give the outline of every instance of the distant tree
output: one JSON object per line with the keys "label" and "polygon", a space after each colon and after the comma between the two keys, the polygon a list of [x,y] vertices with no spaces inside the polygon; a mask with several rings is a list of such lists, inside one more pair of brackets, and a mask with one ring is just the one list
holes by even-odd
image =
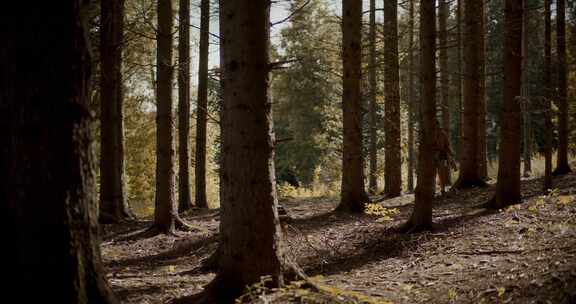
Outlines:
{"label": "distant tree", "polygon": [[348,212],[363,212],[366,204],[369,200],[364,188],[364,183],[362,153],[362,120],[361,97],[361,39],[362,17],[362,2],[355,0],[342,0],[343,62],[343,139],[341,200],[337,210]]}
{"label": "distant tree", "polygon": [[385,184],[384,193],[389,197],[395,197],[401,195],[401,187],[402,183],[401,170],[402,159],[401,154],[400,109],[398,44],[397,0],[386,0],[384,3],[384,63],[385,67],[384,80],[385,116]]}
{"label": "distant tree", "polygon": [[421,64],[420,68],[421,92],[420,108],[422,120],[422,124],[419,136],[419,144],[418,175],[417,184],[415,192],[415,200],[413,212],[408,222],[404,225],[403,230],[412,231],[428,230],[432,229],[432,204],[434,197],[436,168],[434,152],[436,126],[436,73],[435,52],[436,32],[435,21],[436,23],[435,0],[420,0],[420,36]]}
{"label": "distant tree", "polygon": [[557,40],[557,62],[558,84],[558,96],[557,100],[558,110],[558,126],[559,142],[556,168],[553,173],[556,175],[560,175],[572,172],[568,162],[568,136],[569,120],[567,90],[567,72],[566,49],[566,32],[565,13],[566,7],[565,0],[557,0],[556,34]]}
{"label": "distant tree", "polygon": [[521,114],[519,98],[521,91],[522,37],[523,11],[523,1],[513,0],[506,0],[505,5],[505,43],[504,78],[504,107],[501,118],[499,153],[499,163],[498,176],[495,195],[488,204],[488,207],[495,209],[500,209],[509,205],[521,202],[520,177],[521,133]]}
{"label": "distant tree", "polygon": [[545,193],[552,189],[553,185],[552,178],[552,152],[553,130],[551,102],[552,98],[552,80],[551,48],[551,0],[545,0],[544,7],[545,12],[544,15],[545,22],[544,39],[544,68],[545,106],[545,160],[544,189]]}
{"label": "distant tree", "polygon": [[122,61],[123,37],[124,1],[102,0],[101,5],[100,56],[100,104],[101,108],[100,123],[100,136],[101,140],[100,149],[100,221],[108,223],[126,220],[132,217],[128,207],[125,195],[124,162],[123,100]]}
{"label": "distant tree", "polygon": [[464,9],[463,6],[463,0],[457,0],[456,15],[456,31],[457,29],[456,38],[456,53],[457,78],[455,81],[456,100],[457,114],[457,133],[458,143],[455,150],[457,151],[458,156],[460,156],[462,152],[463,123],[463,91],[462,93],[463,85],[463,66],[462,62],[463,48],[463,28],[462,24],[463,14]]}
{"label": "distant tree", "polygon": [[463,91],[464,103],[463,130],[460,149],[460,168],[458,180],[454,183],[454,188],[464,188],[476,186],[482,186],[486,185],[480,175],[478,155],[481,143],[479,136],[481,99],[481,77],[483,61],[480,50],[482,46],[483,32],[482,27],[483,5],[482,1],[470,0],[464,0],[464,84]]}
{"label": "distant tree", "polygon": [[148,230],[150,234],[160,233],[167,234],[173,234],[177,226],[187,226],[178,215],[175,197],[174,151],[173,124],[173,113],[172,108],[173,102],[172,93],[173,71],[172,61],[173,23],[172,0],[158,0],[157,6],[158,12],[157,53],[157,107],[156,118],[157,124],[156,135],[157,139],[156,150],[157,155],[156,168],[156,188],[154,222],[153,226]]}
{"label": "distant tree", "polygon": [[196,139],[195,162],[195,205],[200,208],[208,208],[206,193],[206,144],[207,122],[208,94],[208,62],[209,40],[210,6],[210,0],[201,0],[201,15],[199,55],[198,92],[196,123]]}
{"label": "distant tree", "polygon": [[[283,282],[282,268],[285,260],[283,249],[281,229],[279,224],[274,176],[274,139],[270,97],[268,92],[269,78],[269,1],[265,0],[255,1],[220,1],[220,32],[224,71],[223,78],[222,153],[220,245],[218,260],[218,271],[214,279],[196,301],[202,303],[232,303],[235,298],[241,294],[246,286],[260,281],[261,276],[271,276],[270,286],[280,286]],[[239,37],[251,37],[246,39],[239,39]]]}
{"label": "distant tree", "polygon": [[478,153],[478,163],[479,177],[485,182],[488,178],[488,162],[487,139],[487,121],[486,80],[486,34],[486,21],[487,17],[486,12],[486,6],[483,1],[479,1],[481,5],[481,19],[479,45],[478,49],[480,53],[480,64],[479,68],[480,70],[479,74],[480,78],[480,90],[479,95],[480,97],[478,127],[478,138],[479,142]]}
{"label": "distant tree", "polygon": [[190,115],[190,0],[179,0],[179,17],[178,68],[178,135],[179,139],[178,150],[179,163],[178,184],[178,211],[183,212],[191,208],[191,202],[189,174],[189,162],[190,158],[189,143]]}
{"label": "distant tree", "polygon": [[528,178],[531,174],[531,147],[532,143],[531,138],[531,127],[530,97],[528,76],[529,72],[529,54],[528,50],[529,46],[529,33],[528,33],[530,21],[530,10],[528,0],[524,0],[524,15],[522,27],[522,77],[521,98],[522,120],[523,158],[523,175]]}
{"label": "distant tree", "polygon": [[377,115],[377,107],[376,100],[377,90],[376,67],[376,6],[375,4],[376,0],[370,0],[369,52],[369,85],[370,89],[369,104],[369,125],[370,129],[369,142],[369,189],[371,193],[375,193],[378,187],[377,180],[377,125],[376,121]]}
{"label": "distant tree", "polygon": [[408,24],[409,30],[408,55],[408,63],[409,67],[408,84],[408,126],[407,143],[408,147],[407,184],[407,189],[410,193],[414,191],[414,124],[415,126],[414,120],[416,97],[414,76],[416,72],[415,66],[414,45],[414,16],[415,12],[414,7],[414,0],[409,0],[409,15]]}
{"label": "distant tree", "polygon": [[94,139],[94,117],[90,108],[91,55],[89,49],[86,14],[88,1],[65,0],[34,3],[34,9],[30,9],[30,2],[14,2],[11,7],[15,10],[0,10],[0,19],[3,25],[0,53],[0,111],[1,142],[0,157],[0,221],[3,229],[10,229],[3,240],[7,261],[2,270],[7,279],[3,283],[3,295],[8,301],[45,302],[70,304],[105,303],[118,303],[107,284],[101,262],[98,237]]}
{"label": "distant tree", "polygon": [[[449,12],[449,5],[447,0],[439,0],[438,17],[438,24],[439,28],[438,33],[439,46],[438,44],[439,53],[440,81],[440,103],[442,120],[441,124],[447,137],[450,138],[450,113],[449,92],[450,82],[448,66],[448,33],[447,24]],[[451,183],[451,174],[450,170],[442,170],[444,171],[439,173],[446,175],[444,178],[448,185]]]}

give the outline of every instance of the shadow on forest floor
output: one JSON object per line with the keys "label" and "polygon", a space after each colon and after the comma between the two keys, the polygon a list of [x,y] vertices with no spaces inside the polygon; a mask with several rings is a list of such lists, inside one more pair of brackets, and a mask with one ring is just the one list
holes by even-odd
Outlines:
{"label": "shadow on forest floor", "polygon": [[[391,219],[383,220],[377,216],[364,214],[350,215],[333,212],[337,199],[291,199],[283,204],[292,218],[285,227],[288,254],[301,265],[309,275],[322,275],[324,283],[397,303],[452,303],[503,302],[522,303],[536,299],[567,303],[576,287],[576,198],[572,197],[576,190],[576,175],[555,178],[555,186],[559,189],[553,196],[541,197],[541,179],[523,180],[522,189],[526,203],[495,212],[479,208],[493,194],[493,187],[454,191],[436,199],[434,206],[435,231],[413,234],[399,234],[395,229],[409,217],[413,207],[411,195],[377,202],[386,208],[394,208],[398,211]],[[203,286],[213,278],[213,274],[201,271],[200,263],[216,249],[218,220],[217,212],[198,216],[187,216],[185,220],[207,227],[210,233],[188,233],[177,236],[164,236],[121,242],[113,241],[148,226],[148,222],[124,224],[109,229],[103,248],[103,257],[114,289],[124,303],[161,303],[200,292]]]}

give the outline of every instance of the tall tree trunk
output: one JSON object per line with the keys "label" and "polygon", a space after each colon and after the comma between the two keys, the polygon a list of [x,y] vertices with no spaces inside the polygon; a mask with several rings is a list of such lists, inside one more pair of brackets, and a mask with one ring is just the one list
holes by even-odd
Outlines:
{"label": "tall tree trunk", "polygon": [[122,67],[124,1],[102,0],[101,5],[100,58],[101,62],[100,97],[101,112],[100,133],[101,137],[100,170],[100,221],[109,223],[122,221],[131,218],[125,195],[124,167],[123,117],[122,102],[123,96]]}
{"label": "tall tree trunk", "polygon": [[463,80],[463,67],[462,60],[463,50],[463,40],[464,40],[462,26],[463,5],[462,0],[457,0],[456,19],[456,23],[457,32],[456,36],[457,48],[457,69],[458,76],[456,80],[456,88],[457,110],[457,127],[458,137],[457,146],[454,148],[459,158],[461,158],[462,151],[463,125]]}
{"label": "tall tree trunk", "polygon": [[233,299],[241,294],[246,286],[260,281],[261,276],[271,276],[271,286],[278,286],[283,284],[282,268],[284,257],[282,236],[278,218],[273,157],[273,145],[274,141],[272,116],[268,90],[269,80],[269,0],[255,0],[253,1],[220,1],[220,29],[223,57],[224,72],[222,130],[222,158],[220,246],[218,273],[201,297],[203,303],[220,303],[233,302]]}
{"label": "tall tree trunk", "polygon": [[362,2],[354,0],[342,0],[343,62],[343,154],[342,173],[341,200],[337,210],[348,212],[363,212],[365,205],[369,200],[364,188],[364,183],[362,157],[362,120],[361,97],[361,39],[362,17]]}
{"label": "tall tree trunk", "polygon": [[369,77],[370,93],[369,116],[370,133],[369,144],[369,157],[370,161],[369,176],[369,189],[371,193],[376,193],[378,187],[377,180],[377,136],[376,113],[377,111],[376,98],[377,91],[376,74],[376,13],[375,0],[370,0],[370,19],[369,38],[370,42],[369,57]]}
{"label": "tall tree trunk", "polygon": [[420,112],[421,110],[422,122],[419,144],[418,177],[415,193],[415,200],[414,209],[411,217],[404,227],[408,231],[416,231],[432,229],[432,205],[435,189],[435,181],[436,169],[434,156],[436,109],[436,89],[435,52],[436,32],[435,21],[435,0],[420,0],[420,35],[421,63],[420,67],[421,89]]}
{"label": "tall tree trunk", "polygon": [[569,122],[567,92],[566,38],[565,9],[565,0],[557,0],[557,51],[558,89],[558,96],[557,100],[559,112],[558,113],[558,125],[559,143],[558,148],[556,169],[555,169],[553,174],[560,175],[572,172],[568,162],[568,126]]}
{"label": "tall tree trunk", "polygon": [[487,111],[486,92],[486,46],[485,42],[486,24],[486,9],[483,1],[479,1],[481,6],[481,21],[480,30],[481,30],[479,42],[480,62],[480,91],[479,95],[480,97],[478,127],[478,138],[479,142],[478,153],[478,163],[479,177],[485,182],[488,178],[487,147],[487,133],[486,126]]}
{"label": "tall tree trunk", "polygon": [[522,74],[521,101],[523,121],[522,127],[523,147],[523,166],[524,164],[523,173],[524,177],[529,177],[531,174],[531,144],[532,144],[530,136],[530,104],[528,82],[528,38],[528,30],[529,22],[528,13],[529,13],[527,0],[524,0],[524,15],[522,27]]}
{"label": "tall tree trunk", "polygon": [[520,179],[521,133],[521,115],[519,97],[521,93],[522,37],[523,9],[523,1],[513,0],[506,0],[505,5],[505,43],[504,80],[504,105],[500,120],[501,127],[500,132],[499,157],[499,163],[498,176],[495,195],[487,206],[496,209],[500,209],[509,205],[521,202]]}
{"label": "tall tree trunk", "polygon": [[86,1],[62,0],[35,3],[32,10],[29,2],[14,2],[11,10],[0,11],[0,20],[7,26],[2,29],[2,46],[0,50],[0,126],[1,130],[0,169],[0,226],[6,233],[3,240],[6,262],[2,270],[7,279],[3,283],[3,296],[7,299],[22,299],[29,303],[118,303],[107,284],[101,263],[98,235],[94,141],[94,117],[90,109],[91,56],[87,30]]}
{"label": "tall tree trunk", "polygon": [[191,202],[189,174],[189,161],[190,157],[189,146],[190,112],[190,0],[179,0],[179,31],[178,56],[179,60],[178,71],[178,120],[179,152],[178,205],[178,211],[183,212],[191,208]]}
{"label": "tall tree trunk", "polygon": [[157,139],[156,184],[155,210],[154,223],[154,227],[160,233],[170,234],[174,232],[175,228],[175,220],[177,216],[174,188],[175,184],[174,165],[174,155],[172,97],[173,66],[172,65],[172,45],[173,39],[172,30],[173,26],[172,7],[172,0],[158,0],[157,68],[157,112],[156,116],[157,126]]}
{"label": "tall tree trunk", "polygon": [[401,166],[402,162],[401,155],[400,107],[399,79],[398,41],[397,18],[397,0],[384,0],[384,58],[385,70],[384,79],[385,117],[385,185],[384,193],[389,197],[395,197],[401,195],[402,178],[401,177]]}
{"label": "tall tree trunk", "polygon": [[208,89],[207,85],[208,79],[208,58],[209,38],[210,6],[210,0],[201,0],[201,19],[200,42],[200,55],[198,79],[198,94],[196,124],[196,139],[195,162],[195,205],[200,208],[207,208],[206,187],[206,151],[207,107]]}
{"label": "tall tree trunk", "polygon": [[481,99],[481,66],[483,61],[481,57],[480,47],[482,46],[482,13],[482,1],[472,0],[464,0],[464,15],[465,20],[464,27],[464,93],[464,115],[463,130],[460,155],[460,168],[459,177],[454,186],[456,188],[466,188],[476,186],[483,186],[486,184],[480,176],[479,163],[478,156],[481,143],[479,137]]}
{"label": "tall tree trunk", "polygon": [[[447,27],[447,23],[449,12],[449,6],[446,0],[440,0],[439,3],[438,15],[439,35],[438,39],[439,41],[439,54],[440,76],[440,97],[442,120],[442,126],[449,140],[450,137],[450,115],[449,92],[449,87],[450,83],[448,67],[448,50]],[[450,170],[444,170],[445,178],[447,185],[451,185],[451,174]]]}
{"label": "tall tree trunk", "polygon": [[544,6],[545,10],[545,20],[544,43],[545,60],[544,65],[545,107],[545,166],[544,183],[543,188],[546,193],[553,188],[552,175],[552,152],[553,130],[551,102],[552,98],[551,55],[551,0],[545,0]]}
{"label": "tall tree trunk", "polygon": [[414,105],[416,100],[414,85],[415,87],[414,76],[415,72],[414,45],[414,0],[409,0],[409,45],[408,49],[409,73],[409,81],[408,88],[409,92],[408,111],[408,160],[407,189],[410,193],[414,191]]}

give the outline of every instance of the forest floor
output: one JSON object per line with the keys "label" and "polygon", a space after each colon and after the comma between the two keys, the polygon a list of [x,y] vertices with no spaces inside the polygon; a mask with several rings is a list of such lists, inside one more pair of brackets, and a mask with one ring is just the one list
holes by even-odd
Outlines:
{"label": "forest floor", "polygon": [[[450,192],[436,200],[434,210],[436,228],[433,232],[413,234],[400,234],[393,229],[405,221],[412,210],[413,195],[377,202],[383,208],[371,206],[371,210],[378,214],[345,215],[332,212],[339,200],[333,198],[287,199],[281,200],[292,219],[286,226],[288,252],[311,277],[325,285],[334,287],[337,294],[364,295],[379,303],[576,303],[576,174],[555,178],[555,190],[549,196],[541,196],[541,179],[524,179],[522,189],[525,202],[493,213],[480,207],[493,193],[493,187]],[[135,232],[146,228],[151,223],[145,221],[104,227],[102,249],[104,262],[113,288],[123,303],[163,303],[199,292],[215,275],[201,270],[200,264],[215,248],[217,239],[218,211],[212,210],[184,217],[191,224],[207,229],[206,231],[181,233],[177,236],[160,236],[144,239],[130,238]],[[365,297],[358,296],[358,303],[368,303]],[[342,300],[347,304],[353,300]]]}

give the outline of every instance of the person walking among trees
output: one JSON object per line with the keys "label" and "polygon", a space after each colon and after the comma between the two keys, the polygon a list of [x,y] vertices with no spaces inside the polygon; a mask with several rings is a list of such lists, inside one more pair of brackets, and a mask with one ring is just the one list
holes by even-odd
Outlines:
{"label": "person walking among trees", "polygon": [[442,196],[445,192],[445,190],[447,183],[447,179],[450,168],[455,169],[456,165],[454,159],[454,155],[451,149],[450,144],[447,133],[440,125],[436,119],[434,134],[435,136],[435,149],[436,169],[438,176],[441,192]]}

